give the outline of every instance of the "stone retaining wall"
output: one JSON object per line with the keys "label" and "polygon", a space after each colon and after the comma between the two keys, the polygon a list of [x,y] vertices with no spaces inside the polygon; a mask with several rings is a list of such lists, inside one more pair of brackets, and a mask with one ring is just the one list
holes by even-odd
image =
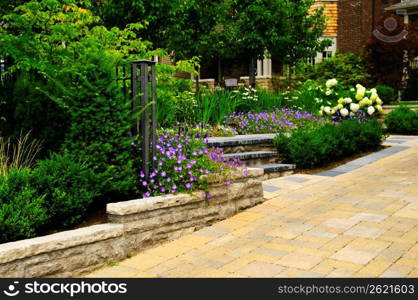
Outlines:
{"label": "stone retaining wall", "polygon": [[190,195],[182,194],[157,197],[108,204],[107,211],[109,223],[72,230],[35,238],[0,245],[0,277],[65,277],[76,276],[91,271],[108,263],[118,261],[147,248],[178,237],[233,215],[241,210],[255,205],[263,201],[263,191],[261,182],[264,170],[258,169],[248,169],[248,175],[233,174],[230,179],[232,184],[228,186],[224,183],[217,183],[220,178],[208,177],[209,187],[211,197],[209,201],[199,192]]}

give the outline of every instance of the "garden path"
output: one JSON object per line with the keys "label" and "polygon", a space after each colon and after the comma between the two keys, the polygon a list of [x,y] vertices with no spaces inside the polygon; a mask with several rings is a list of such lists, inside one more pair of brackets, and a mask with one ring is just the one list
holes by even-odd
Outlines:
{"label": "garden path", "polygon": [[115,265],[104,268],[88,275],[88,277],[418,277],[418,138],[392,137],[388,140],[396,151],[373,154],[368,158],[360,159],[359,164],[351,163],[338,171],[315,175],[297,174],[264,182],[265,202],[225,220],[176,240],[148,250]]}

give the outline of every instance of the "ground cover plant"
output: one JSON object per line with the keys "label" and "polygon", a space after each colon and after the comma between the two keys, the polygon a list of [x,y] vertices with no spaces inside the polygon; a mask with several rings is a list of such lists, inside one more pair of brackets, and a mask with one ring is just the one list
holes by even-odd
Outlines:
{"label": "ground cover plant", "polygon": [[304,113],[300,111],[284,108],[282,109],[277,109],[273,112],[261,113],[238,113],[230,115],[226,118],[225,123],[226,126],[233,128],[240,134],[249,134],[270,133],[289,132],[297,128],[303,128],[317,125],[324,121],[322,118],[319,118],[310,113]]}
{"label": "ground cover plant", "polygon": [[[228,177],[230,172],[241,167],[243,172],[246,173],[246,166],[242,164],[239,160],[229,161],[222,156],[223,152],[218,148],[208,148],[206,138],[198,133],[195,137],[186,132],[181,132],[170,135],[166,133],[160,136],[157,141],[157,154],[153,158],[155,166],[151,171],[150,179],[146,180],[145,175],[141,170],[140,174],[142,190],[145,190],[143,197],[179,192],[190,192],[193,190],[202,190],[206,192],[206,196],[210,198],[204,178],[207,175],[219,175],[223,180]],[[231,184],[227,179],[226,184]]]}

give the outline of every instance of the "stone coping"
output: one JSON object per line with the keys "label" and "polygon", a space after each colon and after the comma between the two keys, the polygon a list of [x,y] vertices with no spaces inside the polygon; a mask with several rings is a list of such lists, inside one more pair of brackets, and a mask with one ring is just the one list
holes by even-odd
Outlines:
{"label": "stone coping", "polygon": [[[126,215],[171,207],[179,206],[204,200],[201,190],[190,194],[172,194],[132,200],[113,203],[109,203],[106,208],[107,214],[114,215]],[[247,175],[244,175],[241,171],[231,173],[231,180],[237,181],[241,179],[263,176],[264,174],[264,170],[259,168],[247,168]],[[220,183],[224,184],[226,178],[219,178],[219,176],[213,175],[204,175],[204,176],[209,184]]]}
{"label": "stone coping", "polygon": [[123,225],[119,224],[100,224],[73,230],[66,231],[39,237],[19,241],[0,244],[0,264],[40,254],[45,253],[92,243],[99,241],[121,236],[123,235]]}
{"label": "stone coping", "polygon": [[274,133],[270,134],[262,134],[242,135],[238,135],[230,137],[214,137],[208,138],[208,146],[223,147],[227,146],[246,145],[258,144],[267,143],[272,143],[273,139],[277,134]]}

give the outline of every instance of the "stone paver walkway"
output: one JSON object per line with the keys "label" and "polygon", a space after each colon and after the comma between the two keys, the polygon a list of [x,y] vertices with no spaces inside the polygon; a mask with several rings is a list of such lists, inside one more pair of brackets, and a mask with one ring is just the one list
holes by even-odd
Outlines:
{"label": "stone paver walkway", "polygon": [[131,258],[88,275],[88,277],[418,277],[418,138],[408,139],[401,137],[392,137],[393,146],[399,146],[400,140],[406,149],[381,158],[363,166],[337,176],[297,175],[264,181],[266,202],[194,233],[143,252]]}

